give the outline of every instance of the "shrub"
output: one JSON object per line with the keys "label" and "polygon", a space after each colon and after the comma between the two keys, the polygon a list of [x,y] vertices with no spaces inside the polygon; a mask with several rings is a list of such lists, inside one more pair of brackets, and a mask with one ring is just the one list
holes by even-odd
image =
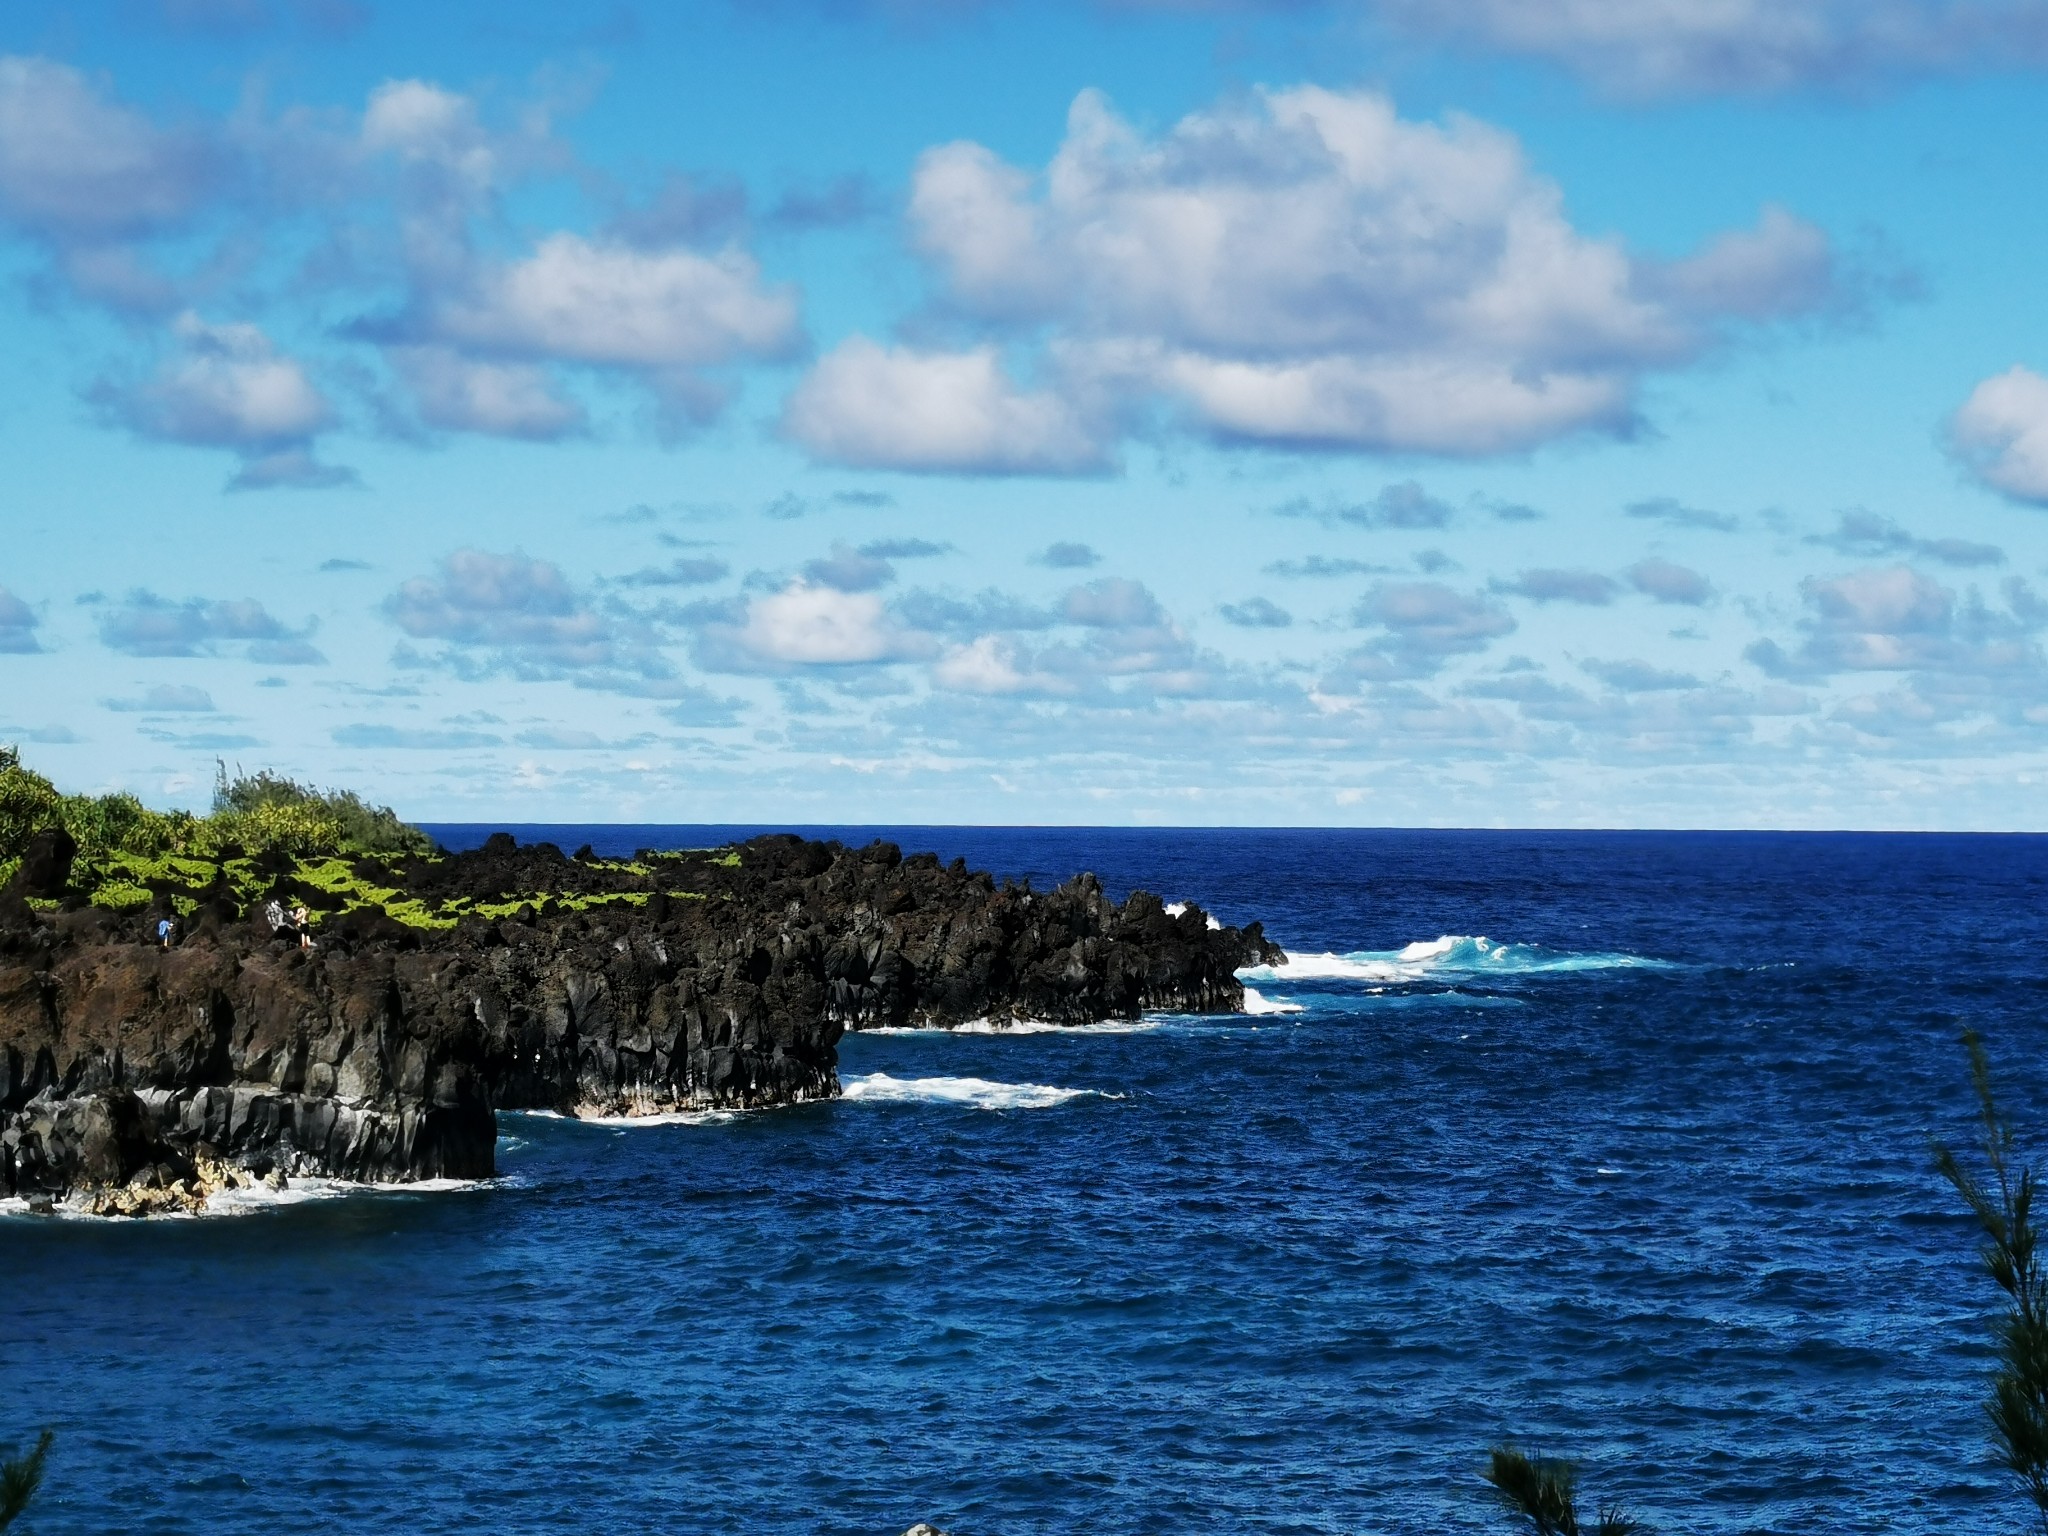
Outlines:
{"label": "shrub", "polygon": [[57,822],[62,798],[48,779],[22,766],[15,748],[0,749],[0,860],[19,858],[34,834]]}
{"label": "shrub", "polygon": [[116,852],[130,852],[154,859],[174,850],[189,840],[196,822],[189,814],[150,811],[132,794],[118,793],[95,797],[63,796],[58,809],[58,820],[77,841],[81,855],[99,859]]}
{"label": "shrub", "polygon": [[224,763],[218,764],[212,820],[224,823],[219,842],[234,840],[253,851],[276,847],[300,855],[325,849],[350,853],[395,856],[425,856],[435,851],[431,837],[401,820],[391,808],[371,805],[353,791],[318,790],[267,770],[229,777]]}

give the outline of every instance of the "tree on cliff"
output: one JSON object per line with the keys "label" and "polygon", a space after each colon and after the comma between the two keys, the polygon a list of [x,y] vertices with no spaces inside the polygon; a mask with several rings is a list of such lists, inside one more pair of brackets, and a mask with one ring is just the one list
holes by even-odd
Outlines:
{"label": "tree on cliff", "polygon": [[2007,1302],[1995,1326],[1999,1355],[1988,1411],[2002,1464],[2017,1478],[2043,1532],[2048,1534],[2048,1273],[2044,1271],[2032,1206],[2038,1188],[2032,1169],[2014,1166],[2015,1136],[1994,1098],[1988,1058],[1974,1030],[1963,1033],[1979,1109],[1985,1170],[1981,1173],[1966,1169],[1948,1146],[1936,1143],[1936,1167],[1964,1199],[1986,1238],[1979,1255]]}
{"label": "tree on cliff", "polygon": [[25,1510],[40,1486],[48,1454],[54,1439],[54,1432],[45,1428],[32,1452],[14,1459],[0,1461],[0,1531],[5,1531]]}
{"label": "tree on cliff", "polygon": [[1590,1526],[1583,1524],[1578,1511],[1576,1464],[1548,1457],[1530,1457],[1510,1445],[1493,1449],[1484,1475],[1502,1506],[1512,1514],[1522,1516],[1535,1536],[1647,1536],[1647,1527],[1613,1507],[1606,1508]]}

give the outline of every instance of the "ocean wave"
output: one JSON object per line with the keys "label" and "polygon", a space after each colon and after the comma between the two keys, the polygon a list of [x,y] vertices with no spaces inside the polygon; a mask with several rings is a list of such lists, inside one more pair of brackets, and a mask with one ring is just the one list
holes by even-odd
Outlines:
{"label": "ocean wave", "polygon": [[939,1103],[984,1110],[1051,1108],[1081,1097],[1121,1097],[1087,1089],[1073,1089],[1034,1084],[1008,1084],[970,1077],[938,1077],[900,1079],[885,1073],[872,1073],[845,1079],[841,1096],[848,1102],[896,1103]]}
{"label": "ocean wave", "polygon": [[1294,955],[1284,964],[1247,967],[1235,973],[1241,980],[1263,982],[1325,980],[1349,980],[1376,983],[1403,983],[1434,978],[1542,975],[1630,969],[1666,969],[1669,963],[1626,953],[1562,951],[1535,945],[1495,942],[1484,936],[1453,935],[1411,944],[1397,951],[1364,951]]}
{"label": "ocean wave", "polygon": [[1282,999],[1269,999],[1247,984],[1244,988],[1243,1013],[1248,1016],[1268,1016],[1298,1014],[1307,1011],[1303,1005]]}
{"label": "ocean wave", "polygon": [[[45,1219],[132,1224],[141,1221],[184,1220],[244,1216],[337,1199],[399,1194],[422,1195],[465,1192],[501,1184],[501,1179],[433,1179],[393,1182],[366,1182],[308,1176],[288,1178],[281,1189],[260,1184],[253,1187],[216,1190],[199,1209],[158,1212],[144,1217],[96,1214],[89,1209],[83,1196],[58,1203]],[[29,1216],[28,1202],[24,1197],[0,1198],[0,1217]]]}
{"label": "ocean wave", "polygon": [[666,1125],[698,1125],[726,1123],[748,1112],[736,1109],[704,1108],[640,1113],[582,1113],[567,1114],[549,1109],[501,1110],[499,1114],[611,1127],[632,1127]]}
{"label": "ocean wave", "polygon": [[950,1026],[885,1026],[866,1028],[852,1032],[860,1036],[920,1036],[965,1035],[994,1036],[1052,1034],[1111,1035],[1147,1032],[1162,1027],[1160,1019],[1107,1020],[1081,1024],[1065,1024],[1038,1019],[1004,1020],[981,1018]]}

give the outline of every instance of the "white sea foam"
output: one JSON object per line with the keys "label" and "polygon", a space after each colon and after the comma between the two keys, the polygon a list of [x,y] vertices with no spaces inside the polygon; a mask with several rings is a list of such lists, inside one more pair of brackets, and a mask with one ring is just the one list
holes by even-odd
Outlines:
{"label": "white sea foam", "polygon": [[1086,1089],[1073,1089],[1034,1084],[1008,1084],[970,1077],[937,1077],[901,1079],[882,1072],[847,1078],[843,1084],[843,1098],[849,1102],[894,1103],[939,1103],[984,1110],[1051,1108],[1081,1097],[1120,1097]]}
{"label": "white sea foam", "polygon": [[[1177,917],[1187,910],[1189,904],[1185,902],[1173,902],[1165,905],[1163,909],[1166,915],[1173,917]],[[1205,914],[1207,928],[1212,931],[1219,930],[1222,926],[1217,918],[1211,914]]]}
{"label": "white sea foam", "polygon": [[1111,1035],[1147,1032],[1161,1027],[1162,1019],[1110,1020],[1079,1024],[1063,1024],[1051,1021],[1031,1019],[1017,1020],[980,1018],[949,1026],[886,1026],[861,1029],[857,1033],[862,1036],[926,1036],[959,1035],[997,1036],[1010,1035],[1067,1034]]}
{"label": "white sea foam", "polygon": [[745,1111],[730,1109],[698,1109],[629,1114],[579,1114],[573,1117],[579,1123],[612,1127],[635,1127],[665,1125],[705,1125],[726,1123],[738,1118]]}
{"label": "white sea foam", "polygon": [[1395,984],[1430,979],[1555,974],[1626,969],[1664,969],[1668,963],[1631,954],[1553,950],[1539,946],[1496,942],[1482,936],[1447,935],[1432,941],[1412,943],[1399,950],[1293,955],[1283,966],[1259,965],[1238,970],[1239,979],[1260,982],[1320,980],[1346,980]]}
{"label": "white sea foam", "polygon": [[1306,1011],[1303,1005],[1282,999],[1268,999],[1252,986],[1244,986],[1243,1013],[1249,1016],[1265,1016],[1298,1014]]}
{"label": "white sea foam", "polygon": [[[317,1177],[291,1177],[282,1189],[260,1184],[254,1187],[218,1190],[208,1197],[201,1209],[160,1212],[144,1217],[94,1214],[82,1195],[58,1203],[49,1214],[57,1219],[122,1223],[243,1216],[316,1202],[366,1196],[400,1194],[413,1195],[453,1193],[485,1188],[503,1181],[497,1180],[432,1179],[406,1182],[363,1182]],[[29,1215],[26,1198],[0,1199],[0,1217]]]}
{"label": "white sea foam", "polygon": [[516,1116],[613,1127],[630,1127],[664,1125],[698,1125],[726,1123],[748,1111],[726,1108],[697,1109],[618,1114],[590,1113],[566,1114],[550,1109],[500,1110],[500,1116]]}

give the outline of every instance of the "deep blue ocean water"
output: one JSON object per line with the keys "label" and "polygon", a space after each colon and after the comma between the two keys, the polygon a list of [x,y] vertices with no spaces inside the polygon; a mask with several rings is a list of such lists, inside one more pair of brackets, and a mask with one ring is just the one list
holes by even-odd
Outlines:
{"label": "deep blue ocean water", "polygon": [[[922,1518],[956,1532],[1505,1532],[1476,1475],[1487,1445],[1508,1438],[1580,1459],[1590,1491],[1622,1500],[1666,1532],[1996,1532],[2021,1528],[1982,1420],[1992,1294],[1953,1198],[1931,1174],[1928,1138],[1972,1132],[1961,1028],[1984,1033],[2016,1119],[2048,1133],[2048,838],[1843,835],[881,829],[901,843],[1047,884],[1083,867],[1241,921],[1260,916],[1297,964],[1251,984],[1285,1013],[1077,1033],[858,1036],[841,1050],[846,1102],[632,1128],[505,1116],[499,1182],[459,1193],[346,1195],[238,1216],[145,1223],[0,1220],[0,1443],[59,1432],[33,1532],[604,1532],[897,1533]],[[734,828],[538,828],[568,848],[722,843]]]}

